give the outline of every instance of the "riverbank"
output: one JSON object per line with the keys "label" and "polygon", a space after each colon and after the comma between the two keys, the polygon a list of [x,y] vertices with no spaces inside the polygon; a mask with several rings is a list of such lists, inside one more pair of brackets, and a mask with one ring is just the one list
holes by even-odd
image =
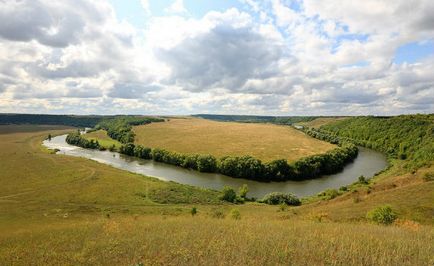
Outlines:
{"label": "riverbank", "polygon": [[152,161],[121,155],[115,152],[94,150],[86,149],[67,144],[65,140],[67,135],[54,137],[51,141],[44,141],[44,145],[51,149],[58,149],[60,154],[69,155],[91,159],[125,170],[149,176],[153,176],[166,181],[174,181],[180,183],[218,190],[220,190],[226,185],[237,188],[244,184],[249,186],[250,196],[260,198],[271,192],[282,192],[286,193],[291,192],[298,196],[309,196],[330,188],[337,188],[350,184],[356,181],[361,174],[368,178],[385,168],[387,164],[386,158],[380,153],[363,148],[362,147],[357,158],[351,163],[346,166],[343,171],[337,174],[326,176],[316,179],[300,181],[270,182],[265,183],[249,180],[233,178],[219,174],[203,173]]}

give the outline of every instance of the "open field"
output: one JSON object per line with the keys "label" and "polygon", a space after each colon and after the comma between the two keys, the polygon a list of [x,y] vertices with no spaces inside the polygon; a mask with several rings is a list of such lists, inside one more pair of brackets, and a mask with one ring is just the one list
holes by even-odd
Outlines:
{"label": "open field", "polygon": [[97,140],[101,146],[102,146],[108,149],[114,145],[117,149],[118,148],[123,144],[118,141],[111,138],[107,135],[106,131],[102,130],[98,130],[88,133],[84,134],[83,137],[89,140]]}
{"label": "open field", "polygon": [[290,161],[296,160],[302,157],[325,152],[335,147],[334,145],[312,138],[288,126],[281,126],[269,124],[257,124],[229,122],[218,122],[209,120],[193,118],[189,119],[177,119],[173,118],[169,122],[159,123],[153,123],[148,125],[138,126],[133,128],[136,135],[135,142],[144,146],[155,148],[162,148],[171,151],[190,154],[209,154],[219,157],[229,155],[233,156],[250,155],[264,161],[270,161],[276,159],[286,159]]}
{"label": "open field", "polygon": [[[80,265],[133,265],[137,263],[164,265],[188,265],[195,264],[218,265],[285,265],[289,263],[298,265],[431,265],[434,261],[433,199],[434,182],[422,181],[422,175],[431,169],[422,169],[412,174],[403,173],[398,164],[392,169],[378,176],[368,192],[368,186],[360,187],[357,192],[347,193],[334,199],[282,210],[278,207],[254,203],[239,205],[218,202],[216,192],[165,182],[119,170],[90,160],[53,154],[42,147],[40,142],[50,133],[54,135],[74,130],[62,127],[0,126],[0,227],[0,261],[7,265],[57,265],[61,264]],[[367,211],[376,206],[390,203],[404,222],[390,226],[380,226],[367,223],[364,218]],[[229,213],[234,208],[240,210],[241,220],[232,219]],[[199,213],[194,217],[189,212],[194,205]],[[158,204],[163,196],[170,204]],[[215,218],[220,211],[225,218]],[[354,197],[360,197],[360,201],[355,202]]]}

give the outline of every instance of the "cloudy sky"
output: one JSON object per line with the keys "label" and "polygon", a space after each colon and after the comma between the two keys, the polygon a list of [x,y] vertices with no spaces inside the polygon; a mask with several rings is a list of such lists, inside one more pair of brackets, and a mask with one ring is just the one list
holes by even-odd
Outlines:
{"label": "cloudy sky", "polygon": [[423,113],[434,113],[434,0],[375,0],[349,1],[327,0],[230,0],[226,1],[212,0],[0,0],[0,112],[29,113],[119,114],[188,114],[201,113],[291,115],[337,115]]}

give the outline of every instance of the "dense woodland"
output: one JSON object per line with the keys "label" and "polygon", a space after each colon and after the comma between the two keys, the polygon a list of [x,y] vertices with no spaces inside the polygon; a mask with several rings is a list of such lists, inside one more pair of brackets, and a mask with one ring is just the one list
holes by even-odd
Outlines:
{"label": "dense woodland", "polygon": [[295,123],[304,122],[309,122],[319,117],[315,116],[261,116],[239,115],[221,115],[201,114],[193,115],[193,116],[212,120],[219,121],[243,122],[248,123],[269,123],[278,124],[291,125]]}
{"label": "dense woodland", "polygon": [[312,130],[310,134],[316,134],[320,137],[329,136],[332,141],[349,140],[359,145],[386,153],[391,158],[395,158],[404,160],[408,160],[408,166],[413,167],[419,167],[434,160],[434,115],[404,115],[393,117],[354,117],[323,126],[314,133]]}
{"label": "dense woodland", "polygon": [[154,122],[163,122],[164,119],[152,117],[132,116],[117,116],[119,117],[109,119],[105,119],[100,122],[96,127],[96,129],[102,129],[106,130],[108,135],[113,139],[117,140],[122,143],[126,144],[127,143],[134,142],[134,133],[132,130],[132,126],[137,125],[141,125],[148,124]]}
{"label": "dense woodland", "polygon": [[105,116],[88,116],[66,115],[56,115],[34,114],[0,114],[0,124],[30,124],[53,125],[62,125],[78,127],[93,127],[105,118],[112,118]]}

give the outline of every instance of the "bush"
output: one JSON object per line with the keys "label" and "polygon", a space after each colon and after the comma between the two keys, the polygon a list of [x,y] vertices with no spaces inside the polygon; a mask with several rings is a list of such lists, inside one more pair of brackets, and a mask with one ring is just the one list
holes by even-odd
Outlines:
{"label": "bush", "polygon": [[232,202],[232,203],[236,202],[237,197],[236,193],[234,189],[228,186],[225,186],[222,191],[222,196],[221,194],[220,199],[228,202]]}
{"label": "bush", "polygon": [[363,184],[368,184],[368,180],[362,175],[358,177],[358,183]]}
{"label": "bush", "polygon": [[191,210],[191,215],[194,216],[197,214],[197,208],[195,207],[194,206]]}
{"label": "bush", "polygon": [[392,224],[397,217],[396,213],[393,211],[390,205],[383,205],[385,206],[380,206],[372,210],[367,213],[367,218],[372,221],[378,224],[382,224],[387,225]]}
{"label": "bush", "polygon": [[246,196],[249,190],[248,191],[248,187],[247,184],[243,184],[239,189],[239,195],[242,199],[246,199]]}
{"label": "bush", "polygon": [[240,213],[238,209],[233,209],[230,211],[230,215],[232,219],[239,220],[241,219],[241,217]]}
{"label": "bush", "polygon": [[341,194],[335,189],[328,189],[318,194],[318,196],[319,196],[324,200],[330,200],[335,198]]}
{"label": "bush", "polygon": [[270,193],[265,196],[264,197],[261,202],[272,205],[284,204],[296,206],[301,205],[301,201],[295,196],[292,194],[286,194],[278,192],[274,192]]}

